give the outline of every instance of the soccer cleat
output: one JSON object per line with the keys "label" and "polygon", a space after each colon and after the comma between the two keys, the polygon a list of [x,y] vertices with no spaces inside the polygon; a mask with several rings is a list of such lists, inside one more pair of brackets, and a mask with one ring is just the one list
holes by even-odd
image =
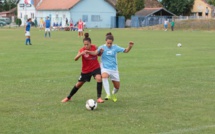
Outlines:
{"label": "soccer cleat", "polygon": [[110,95],[106,95],[105,100],[110,100],[111,98],[111,96]]}
{"label": "soccer cleat", "polygon": [[97,103],[104,103],[104,99],[103,101],[102,98],[98,98],[97,101]]}
{"label": "soccer cleat", "polygon": [[67,98],[65,98],[60,102],[64,102],[62,103],[67,102],[70,100],[72,99],[70,97],[70,99],[66,97]]}
{"label": "soccer cleat", "polygon": [[117,98],[115,94],[113,94],[112,97],[113,102],[116,102],[117,100]]}

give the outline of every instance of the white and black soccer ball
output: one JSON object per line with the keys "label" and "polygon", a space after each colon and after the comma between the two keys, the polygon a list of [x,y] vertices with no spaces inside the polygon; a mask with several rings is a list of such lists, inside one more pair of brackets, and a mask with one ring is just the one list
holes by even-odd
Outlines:
{"label": "white and black soccer ball", "polygon": [[89,110],[95,110],[97,107],[97,102],[95,100],[91,99],[90,99],[86,101],[86,108]]}
{"label": "white and black soccer ball", "polygon": [[178,47],[182,47],[182,44],[180,43],[177,44]]}

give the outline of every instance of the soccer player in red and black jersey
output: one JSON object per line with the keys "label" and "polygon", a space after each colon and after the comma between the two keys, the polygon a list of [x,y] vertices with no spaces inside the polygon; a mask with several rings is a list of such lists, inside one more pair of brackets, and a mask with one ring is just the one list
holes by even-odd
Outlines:
{"label": "soccer player in red and black jersey", "polygon": [[71,100],[71,98],[85,82],[90,82],[92,76],[94,77],[97,82],[97,101],[98,103],[102,103],[105,101],[101,99],[102,87],[102,81],[100,65],[98,60],[98,56],[96,55],[91,55],[86,52],[89,51],[93,51],[97,50],[97,47],[95,45],[91,44],[91,40],[88,33],[85,33],[85,38],[83,39],[84,47],[81,48],[75,58],[74,58],[76,62],[81,56],[82,58],[82,69],[80,77],[78,81],[71,91],[69,95],[64,99],[60,102],[66,102],[70,100]]}

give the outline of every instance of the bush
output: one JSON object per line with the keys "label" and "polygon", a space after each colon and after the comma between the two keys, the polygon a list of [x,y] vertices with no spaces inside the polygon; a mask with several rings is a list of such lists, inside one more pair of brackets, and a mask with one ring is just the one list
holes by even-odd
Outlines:
{"label": "bush", "polygon": [[21,23],[22,25],[22,20],[20,18],[16,18],[16,23],[20,28]]}

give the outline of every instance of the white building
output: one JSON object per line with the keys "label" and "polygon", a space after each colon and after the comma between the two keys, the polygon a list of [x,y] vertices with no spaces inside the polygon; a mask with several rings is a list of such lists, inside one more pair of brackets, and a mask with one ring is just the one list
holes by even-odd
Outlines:
{"label": "white building", "polygon": [[[39,3],[30,4],[26,4],[24,1],[26,0],[20,0],[20,1],[17,6],[17,17],[21,19],[22,20],[22,24],[21,25],[23,26],[28,18],[32,18],[33,22],[35,20],[36,14],[36,9],[34,5]],[[38,1],[40,0],[36,0],[34,1]]]}
{"label": "white building", "polygon": [[48,15],[50,17],[52,27],[54,23],[62,24],[60,25],[65,27],[66,19],[67,18],[69,22],[72,20],[74,24],[81,19],[86,22],[88,28],[98,27],[99,28],[110,28],[115,26],[116,9],[115,8],[116,0],[34,0],[33,4],[25,4],[24,1],[26,0],[20,0],[19,4],[18,5],[18,18],[22,19],[22,25],[24,25],[27,19],[28,18],[32,18],[33,22],[36,18],[38,23],[40,19],[41,18],[45,19]]}

